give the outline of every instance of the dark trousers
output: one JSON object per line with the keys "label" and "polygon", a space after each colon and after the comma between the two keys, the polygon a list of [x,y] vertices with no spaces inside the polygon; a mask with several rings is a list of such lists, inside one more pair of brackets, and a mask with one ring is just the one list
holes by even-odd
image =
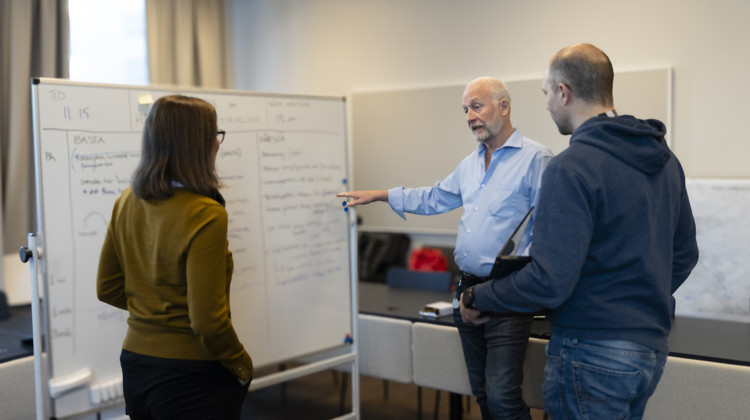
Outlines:
{"label": "dark trousers", "polygon": [[127,413],[132,420],[140,420],[195,419],[240,420],[242,404],[247,393],[249,384],[243,386],[231,372],[216,361],[184,360],[153,357],[122,350],[120,358],[123,375],[123,387]]}
{"label": "dark trousers", "polygon": [[[483,420],[499,419],[506,420],[531,420],[530,412],[523,399],[521,386],[523,382],[523,365],[533,320],[532,315],[500,317],[493,317],[486,323],[481,325],[467,324],[462,321],[459,309],[454,309],[454,321],[460,335],[471,388],[479,406]],[[488,278],[475,276],[462,272],[456,298],[468,287],[485,282]]]}

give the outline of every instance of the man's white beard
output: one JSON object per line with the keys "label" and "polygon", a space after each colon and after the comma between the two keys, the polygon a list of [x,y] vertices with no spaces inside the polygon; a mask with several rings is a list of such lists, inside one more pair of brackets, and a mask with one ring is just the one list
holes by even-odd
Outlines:
{"label": "man's white beard", "polygon": [[492,136],[492,135],[485,125],[478,131],[473,130],[473,132],[477,141],[481,143],[484,143],[489,140]]}

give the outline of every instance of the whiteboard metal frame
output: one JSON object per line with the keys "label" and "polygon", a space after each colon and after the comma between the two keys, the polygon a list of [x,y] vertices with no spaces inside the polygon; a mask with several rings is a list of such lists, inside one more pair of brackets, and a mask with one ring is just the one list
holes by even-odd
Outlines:
{"label": "whiteboard metal frame", "polygon": [[48,294],[45,262],[43,248],[39,245],[44,243],[43,195],[42,191],[41,168],[38,163],[41,156],[41,150],[39,132],[40,121],[38,112],[39,108],[39,103],[37,87],[37,79],[31,78],[32,125],[34,162],[36,210],[35,214],[37,222],[37,232],[28,234],[28,250],[32,252],[31,268],[32,296],[32,322],[34,346],[34,357],[36,412],[37,419],[49,419],[51,415],[53,405],[49,393],[49,380],[51,372],[51,358],[46,356],[51,346],[50,340],[45,339],[49,336],[49,314],[46,298]]}
{"label": "whiteboard metal frame", "polygon": [[36,239],[33,233],[29,233],[26,251],[31,253],[31,257],[28,262],[30,266],[31,297],[32,333],[34,361],[33,362],[35,381],[35,404],[36,420],[43,420],[48,418],[47,411],[49,400],[49,395],[48,388],[44,386],[44,380],[46,372],[43,365],[42,336],[43,338],[42,311],[40,307],[39,278],[39,269],[38,265],[39,257],[39,251],[36,245]]}

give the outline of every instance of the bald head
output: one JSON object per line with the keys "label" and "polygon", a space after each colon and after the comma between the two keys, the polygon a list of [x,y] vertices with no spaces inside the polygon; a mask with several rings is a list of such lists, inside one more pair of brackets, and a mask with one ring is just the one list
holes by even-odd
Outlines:
{"label": "bald head", "polygon": [[575,97],[588,103],[608,107],[613,107],[612,89],[614,76],[612,65],[608,57],[602,50],[591,44],[575,44],[562,49],[554,55],[549,64],[548,76],[553,86],[563,82],[568,87]]}
{"label": "bald head", "polygon": [[499,103],[501,99],[506,99],[510,103],[511,100],[509,92],[505,83],[498,79],[491,77],[479,77],[468,83],[466,87],[465,92],[480,90],[490,93],[494,102]]}

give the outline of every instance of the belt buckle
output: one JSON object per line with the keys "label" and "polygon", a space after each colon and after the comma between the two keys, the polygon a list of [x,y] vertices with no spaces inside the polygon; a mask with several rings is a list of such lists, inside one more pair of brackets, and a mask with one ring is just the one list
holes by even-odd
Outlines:
{"label": "belt buckle", "polygon": [[457,291],[456,296],[460,296],[461,293],[468,288],[483,282],[484,278],[465,272],[460,272],[460,280],[456,290]]}

